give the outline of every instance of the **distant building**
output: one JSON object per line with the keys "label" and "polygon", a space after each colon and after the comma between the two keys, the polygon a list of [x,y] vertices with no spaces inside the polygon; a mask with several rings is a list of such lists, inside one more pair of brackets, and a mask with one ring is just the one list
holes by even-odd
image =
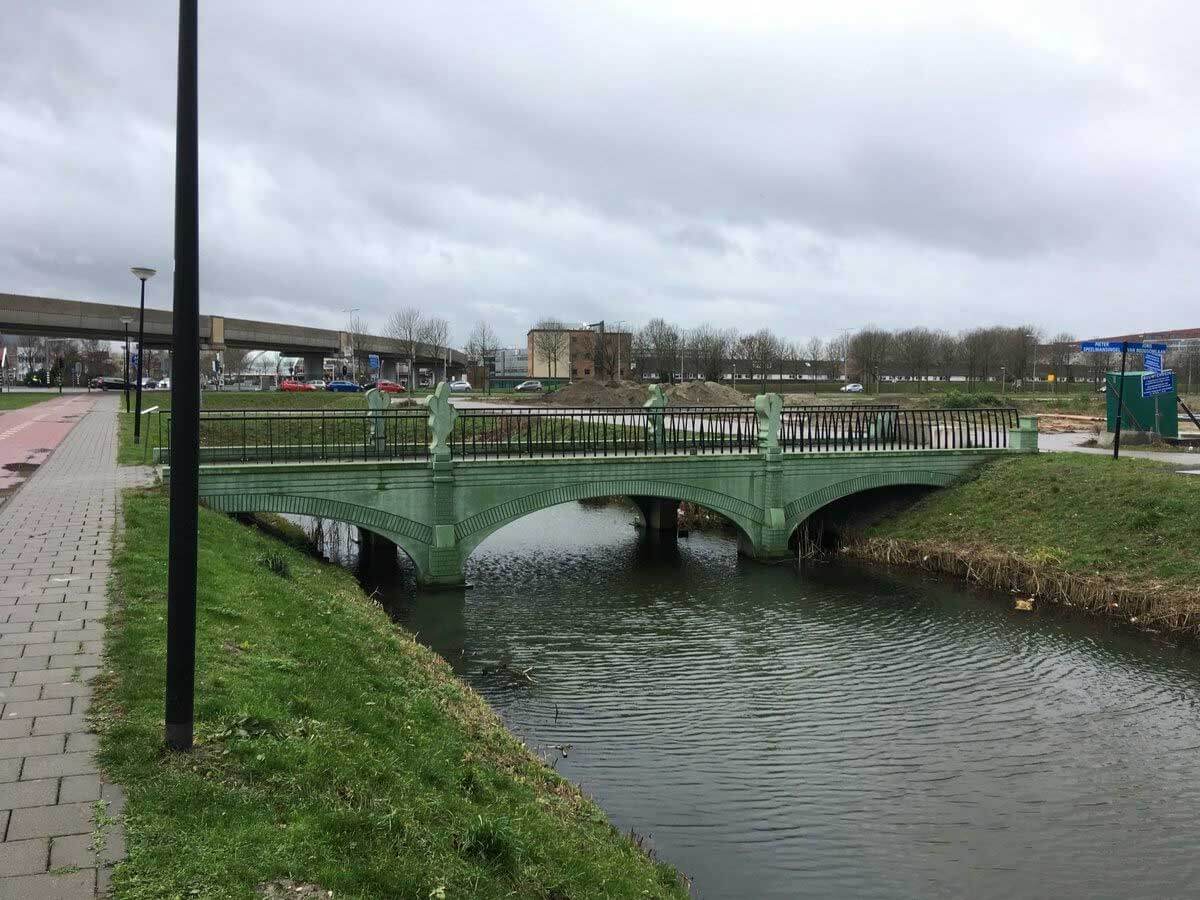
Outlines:
{"label": "distant building", "polygon": [[496,350],[492,362],[491,370],[494,375],[502,377],[526,377],[528,373],[529,361],[529,353],[527,348],[501,348]]}
{"label": "distant building", "polygon": [[1153,331],[1105,337],[1094,338],[1094,340],[1113,341],[1149,341],[1166,343],[1169,349],[1179,350],[1200,345],[1200,328],[1189,328],[1161,331]]}
{"label": "distant building", "polygon": [[616,380],[629,371],[632,361],[632,335],[628,332],[603,331],[589,328],[551,330],[534,328],[527,333],[527,378],[546,378]]}

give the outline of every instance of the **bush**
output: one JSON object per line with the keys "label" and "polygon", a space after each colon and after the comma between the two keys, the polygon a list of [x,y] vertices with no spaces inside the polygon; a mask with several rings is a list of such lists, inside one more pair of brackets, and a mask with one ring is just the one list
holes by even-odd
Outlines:
{"label": "bush", "polygon": [[286,579],[291,577],[290,564],[285,554],[276,550],[269,550],[258,558],[259,563],[272,573]]}
{"label": "bush", "polygon": [[1003,406],[1001,401],[995,394],[984,392],[970,392],[953,389],[946,392],[938,399],[942,408],[950,409],[961,408],[997,407]]}

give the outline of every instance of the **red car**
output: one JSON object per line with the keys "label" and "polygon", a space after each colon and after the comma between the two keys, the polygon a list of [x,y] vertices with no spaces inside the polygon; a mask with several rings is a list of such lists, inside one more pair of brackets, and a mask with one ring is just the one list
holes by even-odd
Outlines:
{"label": "red car", "polygon": [[384,393],[403,393],[407,391],[404,386],[392,381],[386,380],[379,380],[374,385],[375,388]]}
{"label": "red car", "polygon": [[282,380],[279,390],[287,392],[302,392],[315,391],[316,389],[313,385],[290,378]]}

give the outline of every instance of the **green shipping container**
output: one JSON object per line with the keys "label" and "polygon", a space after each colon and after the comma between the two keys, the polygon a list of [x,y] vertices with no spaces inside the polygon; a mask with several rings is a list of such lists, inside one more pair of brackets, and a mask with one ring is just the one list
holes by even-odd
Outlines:
{"label": "green shipping container", "polygon": [[[1123,431],[1154,432],[1164,437],[1178,438],[1178,399],[1175,392],[1145,398],[1141,396],[1142,377],[1153,373],[1141,371],[1125,372]],[[1118,372],[1109,372],[1106,376],[1107,431],[1115,432],[1119,383],[1122,375]]]}

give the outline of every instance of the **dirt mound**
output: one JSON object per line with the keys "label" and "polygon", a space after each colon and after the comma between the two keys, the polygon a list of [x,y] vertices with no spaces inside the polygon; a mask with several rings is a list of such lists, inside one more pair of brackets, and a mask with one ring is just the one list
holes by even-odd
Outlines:
{"label": "dirt mound", "polygon": [[547,403],[554,406],[567,407],[639,407],[645,402],[649,395],[647,386],[631,382],[603,382],[588,380],[581,380],[568,384],[547,396]]}
{"label": "dirt mound", "polygon": [[731,386],[724,385],[709,381],[695,381],[668,386],[665,392],[671,405],[702,406],[742,406],[752,402],[751,398]]}

